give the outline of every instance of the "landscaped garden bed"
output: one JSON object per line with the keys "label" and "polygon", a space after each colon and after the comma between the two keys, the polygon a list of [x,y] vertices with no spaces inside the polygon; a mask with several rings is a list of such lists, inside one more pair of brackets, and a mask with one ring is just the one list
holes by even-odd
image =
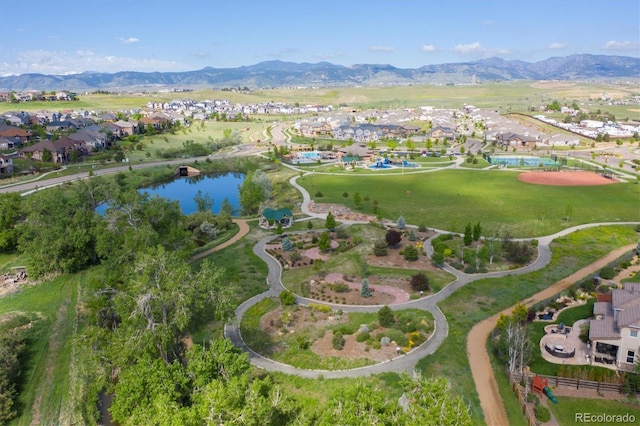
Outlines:
{"label": "landscaped garden bed", "polygon": [[359,367],[385,361],[408,352],[426,341],[433,331],[433,319],[429,313],[421,310],[406,310],[394,312],[387,308],[382,308],[388,315],[377,313],[344,313],[321,304],[283,306],[274,299],[266,299],[250,309],[242,319],[241,330],[245,342],[254,350],[268,357],[300,368],[317,369],[342,369]]}

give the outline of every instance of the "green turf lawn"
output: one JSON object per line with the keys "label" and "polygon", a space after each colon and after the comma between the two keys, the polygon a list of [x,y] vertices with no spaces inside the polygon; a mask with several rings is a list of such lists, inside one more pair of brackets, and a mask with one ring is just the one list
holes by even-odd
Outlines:
{"label": "green turf lawn", "polygon": [[[558,405],[548,404],[559,425],[563,426],[584,424],[604,426],[609,426],[613,424],[637,424],[640,419],[640,406],[627,403],[623,401],[614,401],[602,399],[585,399],[569,397],[557,397],[558,401]],[[617,421],[613,418],[609,421],[598,421],[597,416],[605,415],[614,416],[624,416],[626,413],[630,416],[634,416],[635,420],[630,422],[629,420],[623,421]],[[588,413],[596,418],[588,422],[584,421],[585,417],[583,413]],[[621,394],[621,400],[623,399]]]}
{"label": "green turf lawn", "polygon": [[[352,197],[346,198],[341,194],[359,192],[362,198],[369,197],[369,202],[362,202],[361,212],[373,214],[373,200],[378,202],[384,218],[395,221],[401,214],[411,224],[424,224],[428,226],[462,233],[466,224],[480,222],[485,232],[501,229],[519,237],[531,237],[547,235],[568,227],[584,223],[616,221],[640,221],[640,184],[620,184],[586,187],[560,187],[526,184],[517,180],[518,172],[459,170],[444,170],[439,172],[381,176],[311,175],[300,178],[298,182],[308,190],[313,198],[318,191],[322,191],[323,197],[315,201],[345,204],[353,209]],[[564,220],[567,205],[571,207],[571,214],[568,222]]]}

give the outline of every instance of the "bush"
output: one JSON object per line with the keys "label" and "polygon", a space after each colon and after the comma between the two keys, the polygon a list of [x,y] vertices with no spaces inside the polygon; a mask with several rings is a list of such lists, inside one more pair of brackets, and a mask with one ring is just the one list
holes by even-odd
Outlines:
{"label": "bush", "polygon": [[410,282],[411,288],[415,291],[430,291],[429,281],[428,277],[423,273],[419,273],[412,276]]}
{"label": "bush", "polygon": [[420,224],[418,227],[418,231],[421,232],[426,232],[427,229],[425,225],[424,224]]}
{"label": "bush", "polygon": [[282,305],[287,306],[293,305],[295,302],[295,298],[294,294],[290,291],[288,290],[284,290],[279,294],[279,298]]}
{"label": "bush", "polygon": [[602,268],[599,273],[599,275],[601,278],[609,280],[615,278],[616,274],[614,268],[610,266],[609,266]]}
{"label": "bush", "polygon": [[336,229],[336,237],[339,239],[347,239],[349,236],[345,228],[341,228],[341,227]]}
{"label": "bush", "polygon": [[388,249],[387,244],[385,240],[379,239],[381,240],[378,240],[374,243],[373,254],[378,257],[383,256],[387,256],[388,254]]}
{"label": "bush", "polygon": [[336,283],[331,286],[332,290],[338,293],[342,293],[349,292],[350,289],[348,285],[344,283],[338,282],[340,283]]}
{"label": "bush", "polygon": [[379,324],[383,327],[387,328],[393,326],[395,323],[395,317],[392,310],[387,306],[385,306],[379,310],[377,314]]}
{"label": "bush", "polygon": [[320,312],[325,313],[330,313],[331,311],[331,307],[327,305],[312,303],[310,303],[309,306],[310,309]]}
{"label": "bush", "polygon": [[398,231],[391,229],[387,231],[385,238],[387,245],[391,247],[396,246],[400,243],[402,238],[402,234]]}
{"label": "bush", "polygon": [[419,256],[417,248],[413,245],[409,244],[405,248],[403,252],[403,255],[406,261],[417,261]]}
{"label": "bush", "polygon": [[363,333],[359,333],[356,337],[356,341],[359,342],[363,342],[369,340],[371,336],[370,335],[368,332],[361,332]]}
{"label": "bush", "polygon": [[404,333],[400,330],[396,329],[390,329],[386,332],[386,336],[390,338],[393,341],[399,346],[404,347],[402,346],[407,346],[408,342],[408,339]]}
{"label": "bush", "polygon": [[338,332],[333,333],[332,341],[332,345],[335,350],[342,350],[344,346],[344,339],[342,333]]}
{"label": "bush", "polygon": [[536,405],[534,410],[536,419],[542,423],[544,423],[548,422],[551,418],[550,410],[548,408],[541,405]]}

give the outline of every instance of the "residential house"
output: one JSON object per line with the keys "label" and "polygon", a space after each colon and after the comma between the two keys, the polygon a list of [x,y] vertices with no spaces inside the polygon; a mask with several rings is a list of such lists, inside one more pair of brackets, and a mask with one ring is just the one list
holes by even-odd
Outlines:
{"label": "residential house", "polygon": [[76,133],[72,133],[68,136],[69,138],[84,144],[88,152],[96,152],[104,150],[107,145],[107,135],[99,126],[95,124],[91,126],[83,128]]}
{"label": "residential house", "polygon": [[49,132],[57,132],[76,131],[78,128],[78,126],[69,120],[65,120],[61,121],[53,121],[47,124],[45,128]]}
{"label": "residential house", "polygon": [[284,229],[293,225],[294,221],[293,215],[290,209],[286,208],[279,209],[265,208],[259,218],[259,226],[263,228],[277,228],[280,223]]}
{"label": "residential house", "polygon": [[32,135],[30,131],[20,128],[12,126],[8,126],[0,123],[0,137],[15,139],[19,139],[23,143],[24,143],[30,140]]}
{"label": "residential house", "polygon": [[113,124],[117,125],[121,130],[123,135],[128,136],[133,135],[138,133],[138,125],[136,122],[132,122],[121,120],[119,120]]}
{"label": "residential house", "polygon": [[22,143],[20,139],[18,138],[14,138],[0,137],[0,151],[4,151],[13,150],[21,147]]}
{"label": "residential house", "polygon": [[439,125],[432,128],[428,133],[428,137],[432,139],[443,140],[455,140],[455,132],[450,127],[440,126]]}
{"label": "residential house", "polygon": [[496,141],[499,146],[504,147],[524,147],[532,149],[535,148],[538,138],[533,136],[527,135],[521,135],[514,133],[500,133],[496,135]]}
{"label": "residential house", "polygon": [[52,152],[52,162],[62,164],[68,163],[71,159],[72,151],[76,151],[79,157],[86,155],[86,150],[84,142],[71,139],[66,136],[55,141],[48,140],[44,140],[30,146],[21,149],[20,154],[22,158],[26,158],[29,156],[35,160],[42,161],[46,151]]}
{"label": "residential house", "polygon": [[612,289],[610,301],[599,301],[594,304],[594,319],[590,321],[589,334],[589,339],[591,343],[591,358],[593,362],[616,365],[619,370],[630,370],[637,364],[640,351],[640,283],[631,283],[627,282],[622,289]]}
{"label": "residential house", "polygon": [[0,154],[0,175],[5,175],[13,173],[13,163],[12,158],[3,154]]}

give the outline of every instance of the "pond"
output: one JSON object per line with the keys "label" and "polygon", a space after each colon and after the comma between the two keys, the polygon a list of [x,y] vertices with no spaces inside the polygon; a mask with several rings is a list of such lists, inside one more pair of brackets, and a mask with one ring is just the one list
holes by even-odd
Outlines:
{"label": "pond", "polygon": [[[156,195],[174,201],[178,201],[184,214],[189,214],[195,212],[197,208],[194,198],[199,190],[203,196],[209,195],[213,203],[212,211],[217,214],[220,210],[223,201],[225,197],[234,208],[234,217],[239,213],[239,186],[244,182],[245,174],[241,173],[224,173],[212,175],[200,175],[192,177],[176,178],[171,181],[150,187],[140,189],[139,192],[144,193],[148,193],[151,197]],[[106,211],[107,205],[100,205],[97,210],[101,215]]]}

